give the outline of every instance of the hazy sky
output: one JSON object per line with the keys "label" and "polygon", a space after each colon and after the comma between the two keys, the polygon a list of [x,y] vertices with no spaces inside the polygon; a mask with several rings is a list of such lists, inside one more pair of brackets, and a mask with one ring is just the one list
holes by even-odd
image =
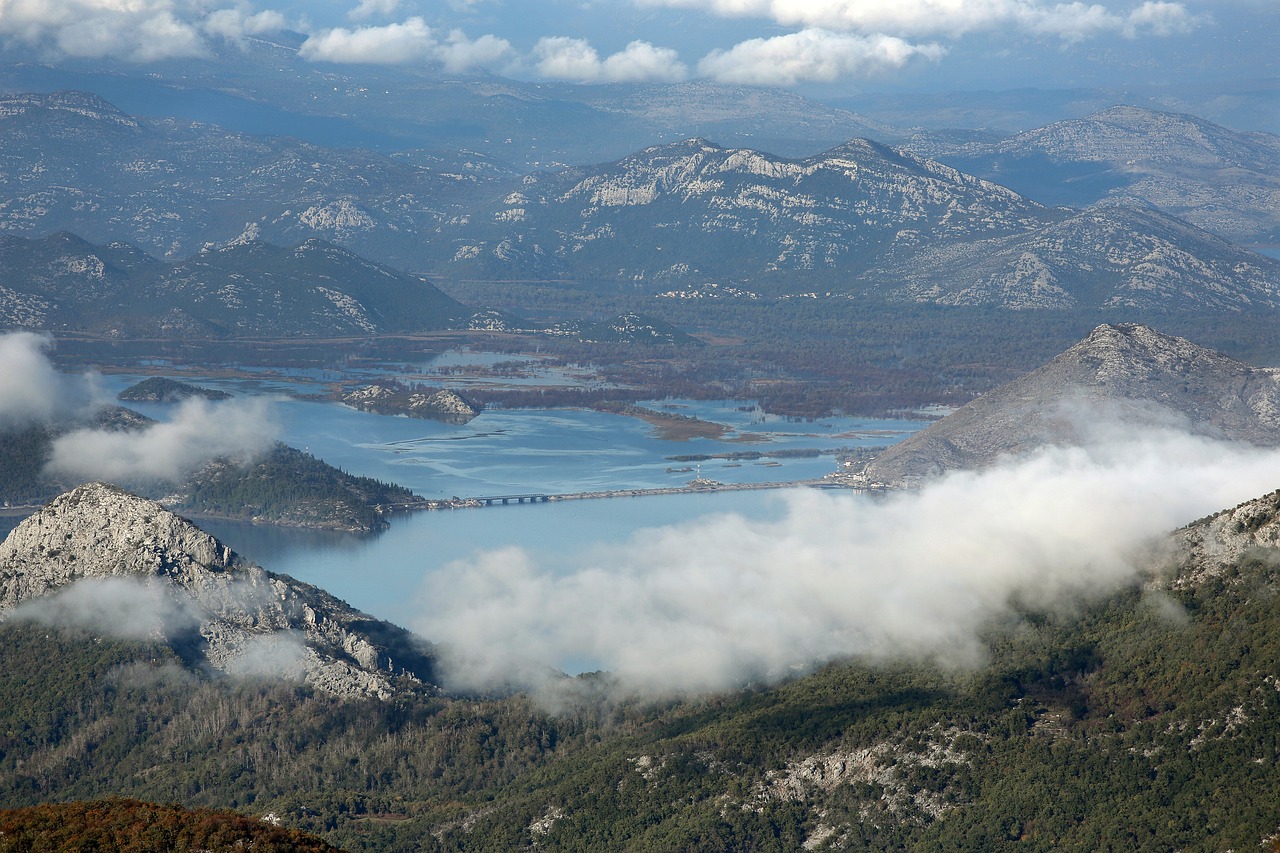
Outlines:
{"label": "hazy sky", "polygon": [[292,30],[306,34],[301,56],[316,62],[442,65],[458,72],[482,68],[521,79],[591,82],[701,79],[829,92],[893,88],[1012,88],[1020,86],[1180,86],[1277,77],[1273,51],[1280,38],[1280,2],[1273,0],[1102,0],[1093,3],[1044,0],[543,0],[0,0],[0,33],[8,42],[40,47],[49,56],[113,56],[141,63],[201,54],[217,42]]}

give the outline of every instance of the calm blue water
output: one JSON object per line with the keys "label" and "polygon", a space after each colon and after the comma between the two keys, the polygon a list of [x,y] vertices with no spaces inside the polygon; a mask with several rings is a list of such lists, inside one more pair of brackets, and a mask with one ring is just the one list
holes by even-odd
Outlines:
{"label": "calm blue water", "polygon": [[[925,422],[840,417],[802,423],[767,415],[739,401],[718,402],[670,400],[647,405],[729,425],[733,430],[723,438],[675,442],[658,439],[648,424],[636,418],[582,410],[491,410],[465,425],[363,413],[335,403],[278,397],[285,390],[316,390],[316,385],[270,380],[183,378],[242,397],[273,396],[279,438],[347,471],[401,484],[427,497],[475,496],[530,492],[558,493],[683,485],[696,474],[698,463],[672,461],[669,456],[788,449],[820,449],[887,445],[925,426]],[[449,563],[499,548],[520,547],[550,566],[603,544],[623,542],[640,530],[731,512],[764,520],[782,515],[785,492],[772,490],[609,499],[414,513],[394,519],[390,531],[367,537],[203,520],[200,525],[263,567],[316,584],[375,616],[411,626],[416,619],[422,578]],[[699,473],[722,482],[775,482],[817,478],[836,469],[834,456],[703,462]],[[113,395],[143,377],[114,374],[103,378],[104,390]],[[134,408],[160,420],[169,417],[172,404],[133,404]]]}
{"label": "calm blue water", "polygon": [[[488,410],[464,426],[367,413],[330,402],[281,398],[273,405],[282,440],[349,472],[401,484],[430,499],[533,492],[559,493],[632,488],[659,488],[683,485],[696,475],[698,463],[672,460],[670,456],[883,446],[923,427],[926,423],[839,417],[799,423],[753,411],[740,411],[741,402],[666,401],[649,405],[729,425],[734,430],[722,438],[672,442],[657,438],[652,427],[636,418],[587,410]],[[835,457],[829,456],[748,460],[708,460],[700,463],[702,476],[728,483],[771,482],[818,478],[835,470]],[[276,381],[202,380],[201,384],[245,396],[268,394],[281,389]],[[105,376],[103,385],[112,395],[139,380],[139,376]],[[159,420],[169,417],[170,404],[133,404],[135,409]]]}

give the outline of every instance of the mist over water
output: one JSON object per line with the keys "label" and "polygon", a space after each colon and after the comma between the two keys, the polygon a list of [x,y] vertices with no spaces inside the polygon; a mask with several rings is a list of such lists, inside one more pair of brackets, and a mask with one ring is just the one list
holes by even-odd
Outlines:
{"label": "mist over water", "polygon": [[982,629],[1018,607],[1067,612],[1143,577],[1159,564],[1158,548],[1164,534],[1189,521],[1272,490],[1280,483],[1280,454],[1156,427],[1139,434],[1104,428],[1093,433],[1108,438],[1083,449],[1052,448],[980,473],[955,473],[917,492],[897,494],[883,500],[813,491],[790,492],[781,518],[753,521],[731,514],[639,531],[626,540],[551,559],[509,547],[454,562],[424,578],[416,631],[449,647],[453,685],[473,688],[501,682],[545,687],[545,667],[611,670],[629,690],[660,693],[722,689],[753,680],[774,680],[835,658],[851,656],[870,661],[931,660],[954,666],[973,666],[983,661]]}

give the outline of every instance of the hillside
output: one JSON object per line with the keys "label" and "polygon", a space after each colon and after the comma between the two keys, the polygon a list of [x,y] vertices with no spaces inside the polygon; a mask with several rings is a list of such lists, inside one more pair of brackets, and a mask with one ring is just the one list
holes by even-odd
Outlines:
{"label": "hillside", "polygon": [[497,280],[535,278],[612,282],[665,298],[747,300],[777,296],[926,302],[944,305],[993,305],[1014,309],[1112,310],[1126,307],[1167,311],[1268,310],[1280,303],[1280,264],[1150,207],[1105,206],[1079,212],[1046,208],[997,184],[897,149],[860,139],[805,159],[788,159],[749,149],[728,149],[697,139],[644,150],[614,163],[528,176],[520,188],[464,219],[441,225],[437,269],[465,277]]}
{"label": "hillside", "polygon": [[334,245],[314,239],[289,249],[249,239],[207,251],[179,263],[159,262],[124,244],[95,245],[71,234],[59,233],[36,239],[0,235],[0,255],[9,274],[0,290],[0,325],[15,328],[72,330],[119,337],[170,336],[215,338],[255,336],[339,336],[444,329],[463,321],[471,312],[427,282],[364,259]]}
{"label": "hillside", "polygon": [[1108,108],[1079,119],[1057,122],[996,141],[954,141],[927,135],[907,145],[913,150],[1009,187],[1046,204],[1088,205],[1104,199],[1132,205],[1153,207],[1227,239],[1244,243],[1273,243],[1280,240],[1280,139],[1269,133],[1240,133],[1194,116],[1123,105]]}
{"label": "hillside", "polygon": [[1275,841],[1280,698],[1274,678],[1280,655],[1280,623],[1274,612],[1280,581],[1274,558],[1277,496],[1267,495],[1179,530],[1147,579],[1068,615],[1016,609],[987,632],[988,660],[972,670],[840,661],[775,687],[665,701],[606,700],[607,674],[578,679],[578,696],[552,715],[521,698],[338,699],[294,684],[185,675],[170,651],[154,639],[121,639],[96,628],[25,624],[10,618],[0,624],[8,665],[0,669],[1,793],[13,805],[73,797],[129,796],[225,807],[235,803],[314,831],[349,850],[410,851],[490,849],[1002,850],[1007,849],[1253,849]]}
{"label": "hillside", "polygon": [[340,853],[319,838],[230,812],[205,809],[188,810],[172,805],[161,805],[131,800],[111,800],[102,802],[50,804],[28,808],[0,810],[0,853],[38,853],[106,847],[115,853],[172,853],[197,849],[211,853],[239,853],[247,848],[262,853]]}
{"label": "hillside", "polygon": [[1108,205],[1082,211],[1045,227],[1023,234],[926,248],[880,276],[878,285],[892,299],[948,305],[994,305],[1016,310],[1056,309],[1135,310],[1199,313],[1209,311],[1260,312],[1280,307],[1280,262],[1242,248],[1156,210]]}
{"label": "hillside", "polygon": [[[429,688],[433,673],[430,648],[403,630],[362,614],[317,588],[266,571],[241,559],[228,547],[156,503],[104,484],[92,482],[62,495],[18,525],[0,545],[0,619],[21,618],[64,620],[102,631],[159,640],[192,668],[300,680],[330,694],[388,699],[404,691]],[[114,602],[103,611],[101,601]]]}
{"label": "hillside", "polygon": [[1041,367],[981,396],[926,429],[887,449],[868,466],[866,473],[870,481],[911,486],[950,470],[988,467],[1003,455],[1017,455],[1048,444],[1080,444],[1089,434],[1100,435],[1110,422],[1127,423],[1131,429],[1147,424],[1180,425],[1199,433],[1267,446],[1280,445],[1280,375],[1275,370],[1256,368],[1181,338],[1164,335],[1140,324],[1105,324],[1096,328],[1088,337]]}
{"label": "hillside", "polygon": [[[340,530],[361,533],[383,529],[388,525],[386,506],[411,504],[422,499],[407,489],[365,477],[349,475],[302,451],[278,443],[263,456],[252,461],[215,459],[177,482],[147,482],[126,484],[163,502],[169,508],[192,514],[219,516],[261,523]],[[0,503],[14,507],[40,505],[79,483],[45,472],[55,438],[62,433],[85,425],[108,429],[138,429],[154,422],[128,409],[109,406],[86,424],[68,423],[55,427],[36,425],[0,429]]]}

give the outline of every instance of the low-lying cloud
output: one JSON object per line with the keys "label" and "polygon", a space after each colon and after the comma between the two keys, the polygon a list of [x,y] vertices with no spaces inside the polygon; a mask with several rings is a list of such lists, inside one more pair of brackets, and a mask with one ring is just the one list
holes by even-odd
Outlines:
{"label": "low-lying cloud", "polygon": [[[178,406],[169,419],[133,431],[86,426],[66,432],[54,439],[46,474],[81,481],[95,479],[124,483],[177,480],[219,456],[250,460],[271,448],[280,432],[270,400],[262,398],[229,400],[213,403],[194,397]],[[34,425],[65,426],[68,421],[85,420],[113,402],[102,390],[98,374],[69,375],[59,372],[48,357],[54,341],[48,336],[25,332],[0,334],[0,428],[11,429]]]}
{"label": "low-lying cloud", "polygon": [[114,637],[134,639],[162,638],[168,634],[193,628],[201,622],[197,610],[185,595],[175,592],[167,583],[137,578],[106,577],[82,579],[53,593],[35,598],[18,605],[6,618],[15,621],[32,621],[47,625],[78,628]]}
{"label": "low-lying cloud", "polygon": [[48,357],[48,351],[54,346],[52,337],[29,332],[0,333],[0,427],[20,427],[32,424],[51,422],[59,418],[84,415],[106,403],[95,375],[68,376],[57,371]]}
{"label": "low-lying cloud", "polygon": [[545,684],[545,667],[611,670],[629,690],[668,692],[721,689],[756,680],[772,681],[832,659],[927,660],[965,667],[983,660],[982,631],[1023,608],[1068,611],[1140,578],[1154,563],[1152,548],[1169,531],[1205,514],[1272,490],[1280,483],[1280,454],[1158,429],[1143,435],[1078,449],[1053,448],[981,473],[957,473],[921,490],[881,499],[813,491],[788,493],[782,519],[764,523],[729,514],[637,533],[630,540],[586,555],[566,556],[564,565],[541,565],[520,549],[505,549],[451,565],[426,579],[418,631],[450,649],[455,685]]}
{"label": "low-lying cloud", "polygon": [[156,480],[174,481],[180,479],[211,460],[220,457],[248,459],[261,455],[274,444],[279,429],[271,414],[270,402],[260,398],[212,403],[199,398],[191,398],[181,404],[169,420],[130,431],[87,428],[65,433],[54,440],[47,472],[55,476],[121,482]]}

